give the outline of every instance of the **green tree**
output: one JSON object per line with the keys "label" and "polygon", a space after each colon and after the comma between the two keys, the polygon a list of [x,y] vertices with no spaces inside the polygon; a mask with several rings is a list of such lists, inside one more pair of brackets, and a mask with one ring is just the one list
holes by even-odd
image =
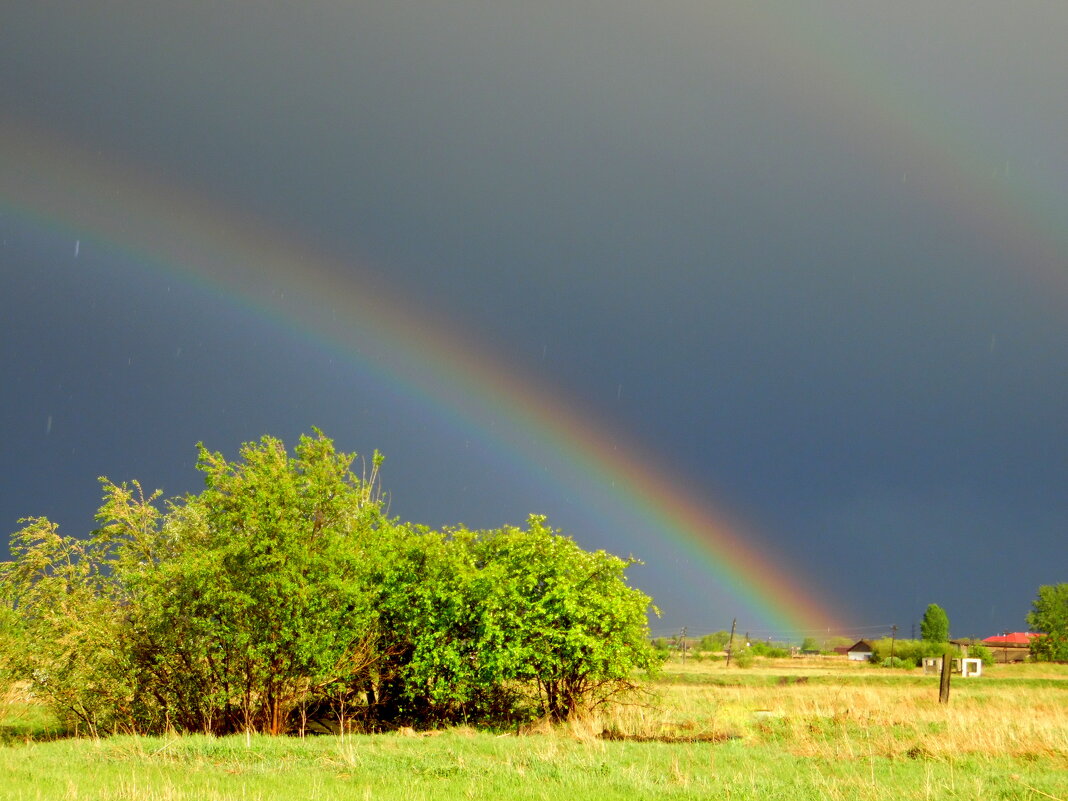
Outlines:
{"label": "green tree", "polygon": [[921,635],[923,640],[928,642],[941,643],[947,642],[949,638],[949,620],[945,611],[939,605],[931,603],[927,608],[921,621]]}
{"label": "green tree", "polygon": [[390,650],[385,660],[377,695],[381,716],[388,720],[467,719],[521,713],[525,701],[529,710],[560,720],[634,688],[631,672],[656,668],[662,659],[648,641],[649,598],[625,583],[624,571],[630,563],[601,551],[587,553],[571,540],[548,528],[543,517],[531,516],[526,531],[512,526],[484,532],[411,530],[394,542],[379,585],[382,629]]}
{"label": "green tree", "polygon": [[1027,614],[1027,621],[1032,631],[1041,632],[1042,636],[1033,639],[1031,645],[1032,654],[1038,659],[1045,661],[1068,661],[1068,582],[1054,585],[1043,585],[1039,587],[1037,596],[1032,603],[1032,611]]}
{"label": "green tree", "polygon": [[12,540],[13,560],[3,566],[0,576],[26,643],[19,673],[61,714],[90,728],[159,731],[169,727],[218,733],[253,730],[282,733],[296,708],[318,698],[354,693],[374,660],[374,620],[363,575],[375,555],[382,522],[376,490],[377,457],[368,482],[349,472],[353,456],[337,453],[329,439],[303,436],[292,458],[278,440],[267,437],[241,448],[241,461],[232,463],[200,446],[198,467],[205,475],[205,492],[169,503],[165,515],[154,506],[158,493],[145,498],[138,484],[118,486],[102,479],[105,500],[97,516],[100,526],[87,541],[61,536],[50,520],[31,518]]}
{"label": "green tree", "polygon": [[[291,457],[281,442],[269,436],[241,448],[240,461],[232,463],[199,445],[198,469],[205,474],[205,491],[175,506],[171,519],[178,552],[147,586],[146,627],[166,644],[168,686],[173,688],[182,667],[198,680],[184,683],[190,692],[173,699],[177,709],[190,713],[200,729],[259,730],[278,735],[288,728],[291,713],[311,696],[329,697],[340,689],[350,694],[372,660],[373,616],[363,576],[367,563],[375,557],[382,521],[376,494],[377,454],[369,481],[360,480],[349,469],[355,456],[336,452],[332,442],[316,430],[315,437],[302,437]],[[165,664],[155,652],[154,665]]]}
{"label": "green tree", "polygon": [[274,437],[246,444],[234,462],[199,445],[197,467],[205,475],[203,492],[160,503],[160,494],[104,480],[96,530],[87,538],[64,537],[46,518],[30,518],[12,540],[12,561],[0,564],[0,673],[25,681],[65,719],[95,732],[183,730],[222,734],[251,730],[279,734],[329,712],[344,721],[359,713],[369,726],[541,714],[560,720],[633,689],[633,671],[654,669],[662,660],[648,641],[649,597],[626,584],[625,569],[632,563],[601,551],[587,552],[533,515],[526,526],[474,533],[463,528],[438,532],[385,519],[377,486],[378,454],[363,479],[351,472],[354,456],[338,452],[319,431],[301,439],[291,456]]}
{"label": "green tree", "polygon": [[660,662],[648,644],[648,615],[651,599],[625,582],[625,569],[633,563],[602,551],[589,552],[545,525],[545,517],[530,516],[527,531],[509,527],[477,541],[476,554],[493,569],[483,577],[488,597],[486,608],[492,634],[485,645],[502,663],[510,677],[531,682],[537,689],[542,710],[556,720],[599,705],[618,694],[635,688],[630,678],[634,670],[654,670]]}
{"label": "green tree", "polygon": [[717,652],[725,650],[730,638],[730,633],[724,630],[721,630],[702,636],[698,642],[697,650],[705,652]]}
{"label": "green tree", "polygon": [[44,517],[23,519],[24,527],[12,536],[11,549],[14,559],[0,567],[9,636],[8,666],[17,678],[30,682],[34,695],[44,700],[64,723],[83,726],[91,733],[119,728],[132,729],[129,719],[116,711],[128,709],[133,695],[127,650],[121,647],[124,622],[97,543],[61,535],[56,525]]}

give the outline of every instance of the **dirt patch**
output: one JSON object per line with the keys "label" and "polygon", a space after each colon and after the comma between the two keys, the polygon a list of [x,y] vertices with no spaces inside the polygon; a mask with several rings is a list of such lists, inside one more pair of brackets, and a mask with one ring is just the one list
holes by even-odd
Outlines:
{"label": "dirt patch", "polygon": [[740,735],[723,732],[706,732],[664,733],[652,735],[644,734],[629,734],[610,729],[606,729],[600,733],[600,739],[614,741],[676,743],[718,743],[738,739]]}

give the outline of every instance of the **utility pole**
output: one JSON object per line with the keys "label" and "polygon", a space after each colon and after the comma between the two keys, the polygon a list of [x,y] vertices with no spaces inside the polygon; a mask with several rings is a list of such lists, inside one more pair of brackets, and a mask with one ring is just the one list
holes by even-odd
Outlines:
{"label": "utility pole", "polygon": [[894,664],[894,657],[896,634],[899,627],[895,624],[891,626],[892,634],[892,638],[890,662],[892,668]]}
{"label": "utility pole", "polygon": [[687,627],[682,627],[679,639],[679,643],[681,654],[681,660],[683,665],[685,664],[686,650],[686,641]]}
{"label": "utility pole", "polygon": [[732,625],[729,642],[727,650],[727,654],[726,667],[729,667],[731,657],[733,648],[733,643],[736,625],[736,618],[732,620]]}

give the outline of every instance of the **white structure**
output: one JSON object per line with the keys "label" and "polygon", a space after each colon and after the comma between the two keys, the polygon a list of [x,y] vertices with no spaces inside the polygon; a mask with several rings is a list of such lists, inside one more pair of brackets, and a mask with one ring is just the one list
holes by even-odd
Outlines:
{"label": "white structure", "polygon": [[860,640],[847,650],[847,658],[851,661],[871,661],[873,653],[873,646],[868,642],[864,640]]}
{"label": "white structure", "polygon": [[961,660],[961,672],[963,678],[978,677],[982,675],[982,660],[978,658],[965,658]]}
{"label": "white structure", "polygon": [[[963,678],[978,677],[982,675],[982,660],[978,658],[965,658],[961,659],[953,659],[951,666],[953,672],[959,672]],[[923,662],[924,674],[940,674],[943,661],[941,657],[924,657]]]}

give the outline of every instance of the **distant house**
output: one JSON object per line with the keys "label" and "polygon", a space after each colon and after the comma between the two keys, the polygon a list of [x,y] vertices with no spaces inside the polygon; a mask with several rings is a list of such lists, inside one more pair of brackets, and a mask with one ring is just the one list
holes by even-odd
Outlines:
{"label": "distant house", "polygon": [[846,654],[849,661],[871,661],[874,651],[873,645],[867,641],[862,639],[846,649]]}
{"label": "distant house", "polygon": [[996,661],[1001,663],[1020,662],[1024,661],[1030,656],[1030,642],[1041,634],[1031,632],[1015,632],[997,635],[983,639],[982,643],[991,650]]}
{"label": "distant house", "polygon": [[970,638],[961,638],[957,639],[950,639],[949,644],[957,647],[960,651],[963,658],[967,658],[969,654],[969,648],[973,646],[976,643]]}

